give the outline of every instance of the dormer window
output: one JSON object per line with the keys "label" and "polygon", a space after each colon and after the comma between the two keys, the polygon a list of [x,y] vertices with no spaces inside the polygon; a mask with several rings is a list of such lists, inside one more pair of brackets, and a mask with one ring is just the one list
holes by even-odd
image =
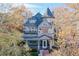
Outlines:
{"label": "dormer window", "polygon": [[36,20],[29,20],[30,23],[36,23]]}
{"label": "dormer window", "polygon": [[37,31],[38,30],[34,27],[32,27],[29,29],[33,32]]}

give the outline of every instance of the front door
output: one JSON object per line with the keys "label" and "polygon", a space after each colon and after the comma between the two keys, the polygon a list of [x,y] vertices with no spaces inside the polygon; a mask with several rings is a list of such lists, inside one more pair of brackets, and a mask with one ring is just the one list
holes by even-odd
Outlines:
{"label": "front door", "polygon": [[47,49],[49,47],[49,43],[48,40],[41,40],[40,43],[40,48],[43,49]]}
{"label": "front door", "polygon": [[42,48],[47,48],[47,40],[42,40]]}

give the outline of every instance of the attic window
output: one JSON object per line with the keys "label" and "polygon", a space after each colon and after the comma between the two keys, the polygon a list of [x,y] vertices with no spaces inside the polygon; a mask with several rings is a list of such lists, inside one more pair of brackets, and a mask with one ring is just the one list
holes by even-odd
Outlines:
{"label": "attic window", "polygon": [[31,20],[28,22],[33,23],[37,22],[35,21],[37,20]]}

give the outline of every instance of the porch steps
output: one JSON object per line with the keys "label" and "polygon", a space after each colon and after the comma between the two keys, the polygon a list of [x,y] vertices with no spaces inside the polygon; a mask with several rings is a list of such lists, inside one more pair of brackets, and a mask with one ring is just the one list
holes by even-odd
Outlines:
{"label": "porch steps", "polygon": [[40,52],[39,56],[48,56],[49,55],[49,51],[47,50],[40,50]]}

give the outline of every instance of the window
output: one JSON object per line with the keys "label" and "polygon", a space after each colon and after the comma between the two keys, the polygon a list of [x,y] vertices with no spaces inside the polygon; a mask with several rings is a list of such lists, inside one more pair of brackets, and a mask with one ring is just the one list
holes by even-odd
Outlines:
{"label": "window", "polygon": [[24,29],[25,31],[29,31],[29,27],[25,27]]}
{"label": "window", "polygon": [[28,41],[31,43],[36,43],[38,41]]}
{"label": "window", "polygon": [[42,28],[38,29],[41,30],[41,29]]}
{"label": "window", "polygon": [[35,31],[35,27],[33,27],[32,26],[31,31]]}
{"label": "window", "polygon": [[42,25],[47,25],[45,23]]}
{"label": "window", "polygon": [[28,22],[33,23],[37,22],[35,21],[37,20],[31,20]]}
{"label": "window", "polygon": [[35,27],[31,27],[30,30],[32,32],[37,32],[37,28]]}
{"label": "window", "polygon": [[33,45],[37,45],[38,43],[38,41],[36,40],[30,40],[28,41],[31,46]]}

